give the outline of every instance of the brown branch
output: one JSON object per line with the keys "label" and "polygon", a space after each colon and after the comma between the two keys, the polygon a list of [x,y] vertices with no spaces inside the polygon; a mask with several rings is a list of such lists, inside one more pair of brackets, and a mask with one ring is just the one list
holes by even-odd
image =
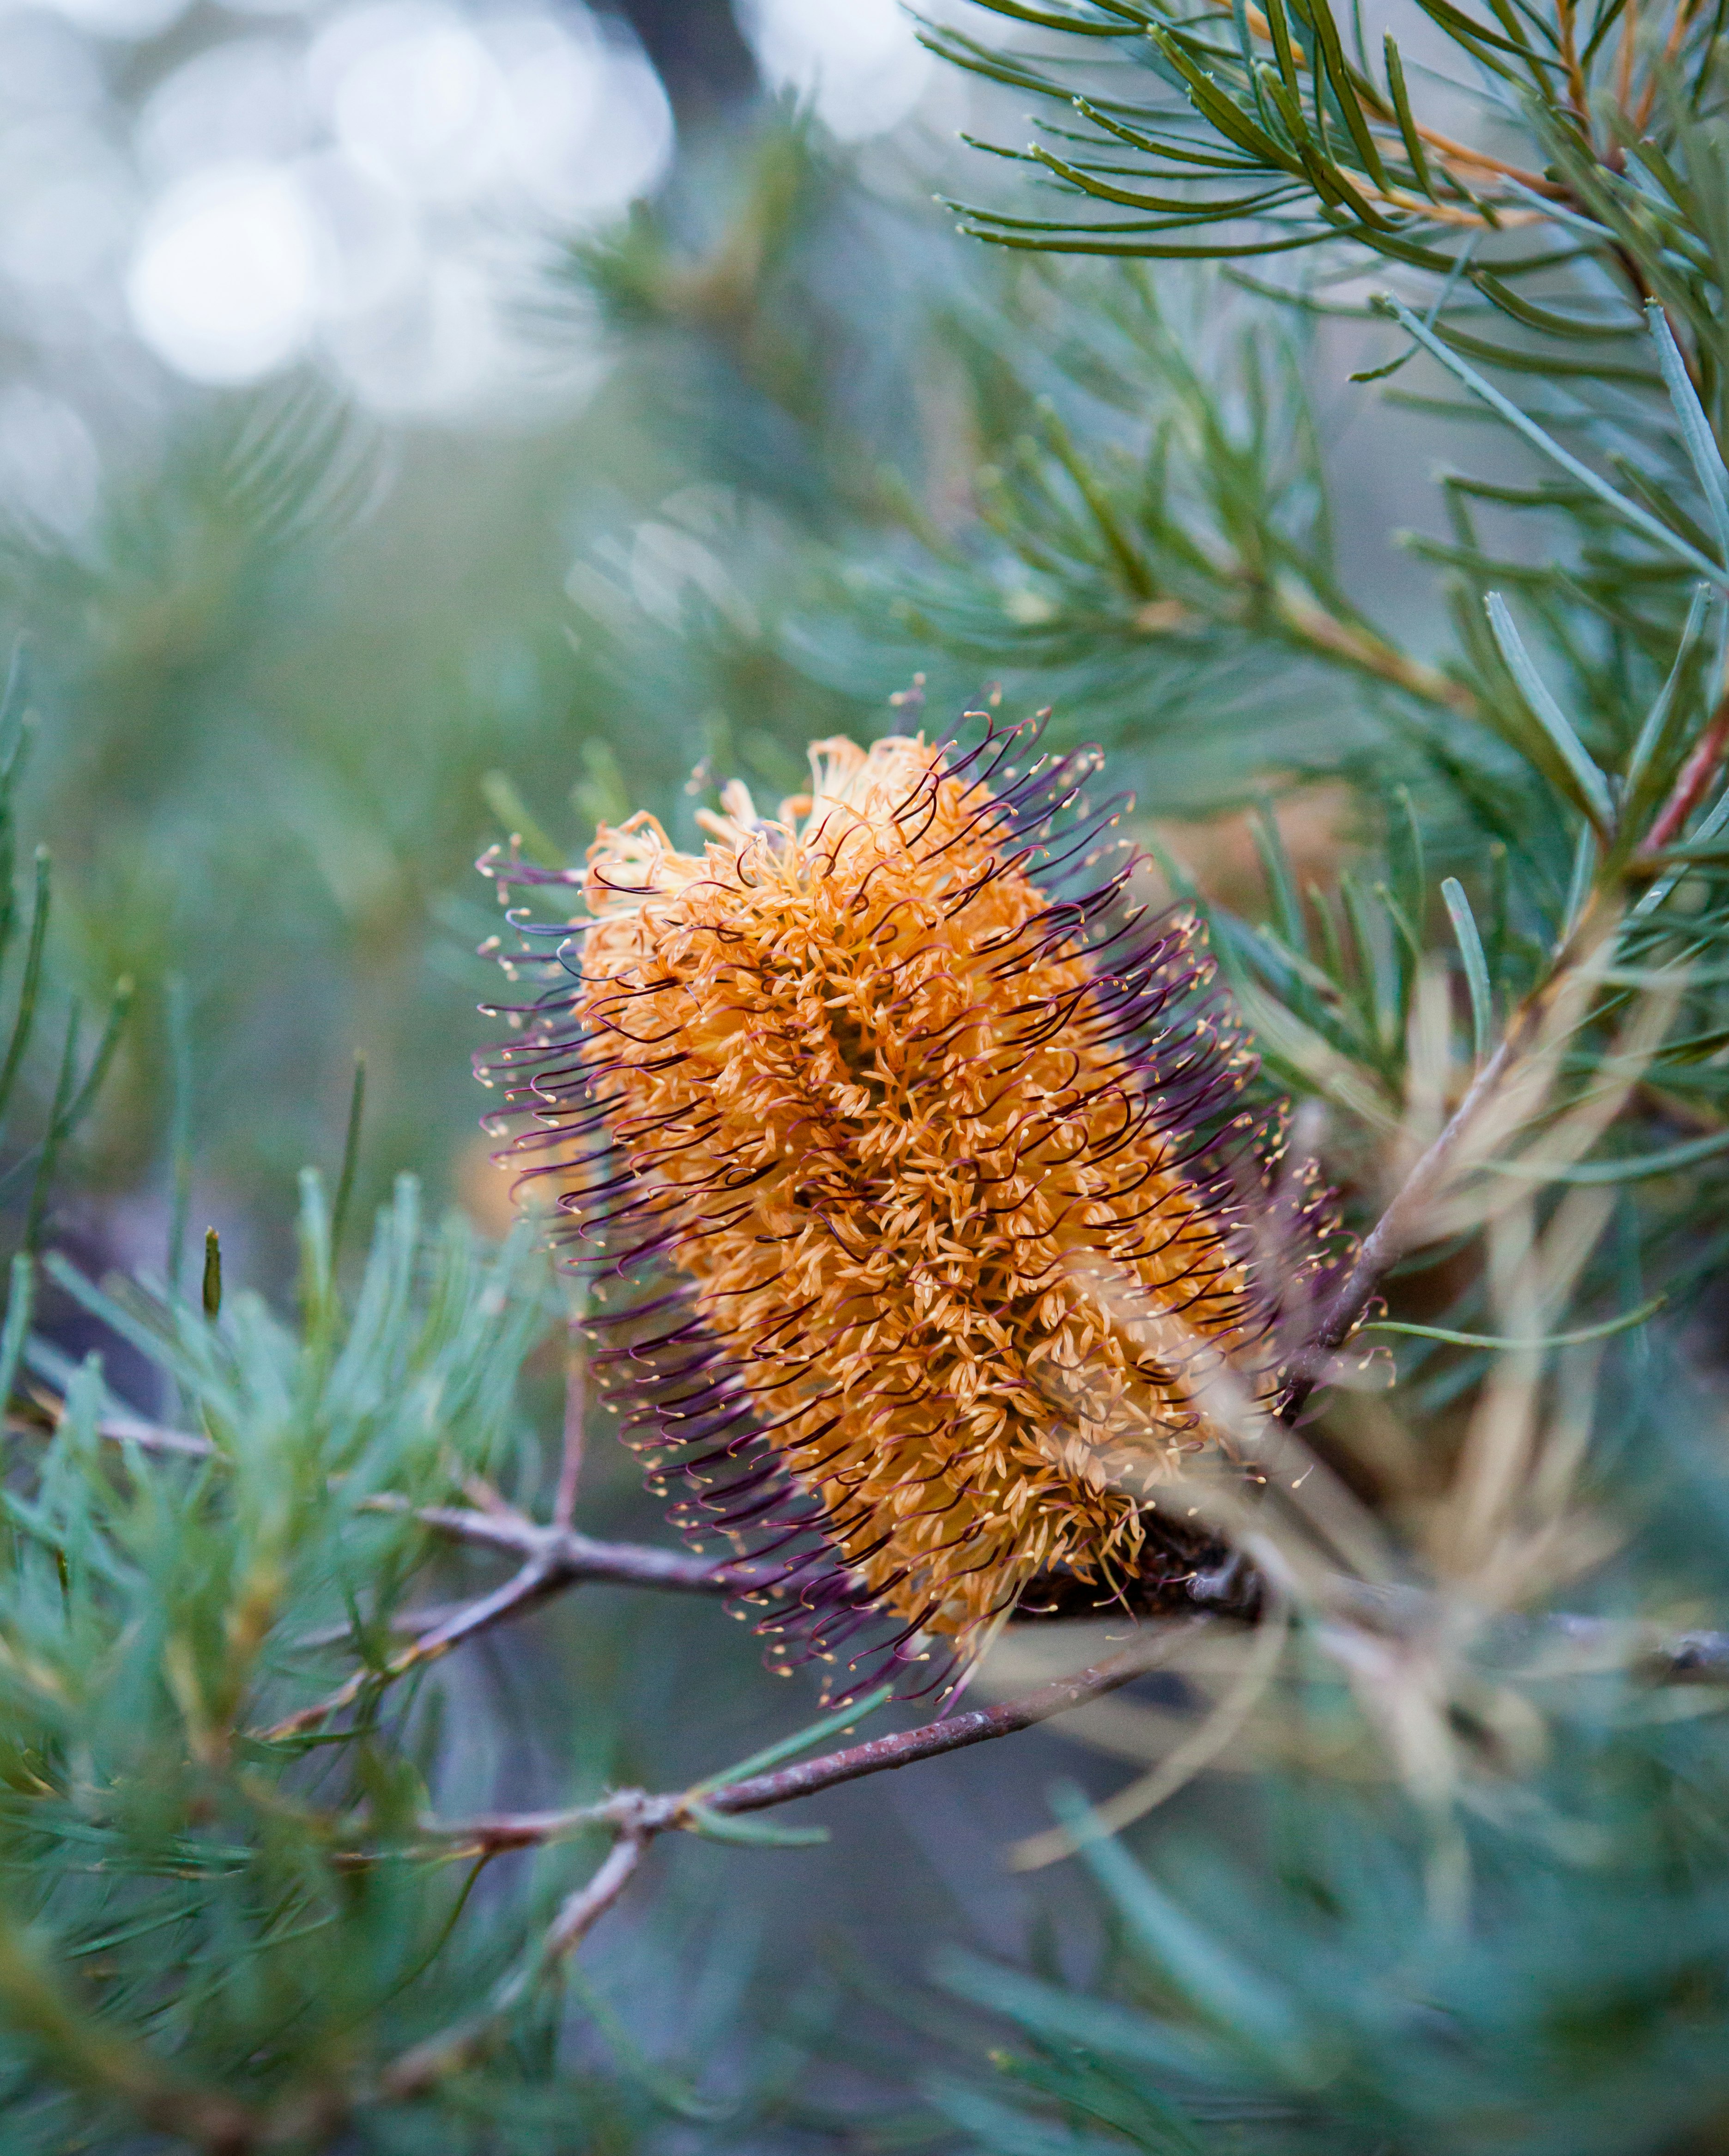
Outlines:
{"label": "brown branch", "polygon": [[[684,1593],[730,1594],[771,1589],[776,1575],[746,1563],[711,1561],[702,1555],[596,1539],[569,1527],[543,1526],[516,1512],[495,1514],[464,1507],[413,1507],[417,1518],[436,1532],[467,1545],[493,1549],[540,1562],[558,1587],[593,1580]],[[404,1502],[383,1498],[369,1501],[376,1509],[411,1509]]]}
{"label": "brown branch", "polygon": [[1680,773],[1669,798],[1639,847],[1640,856],[1656,855],[1675,840],[1706,790],[1729,744],[1729,697],[1723,699]]}
{"label": "brown branch", "polygon": [[1470,688],[1431,665],[1414,659],[1362,624],[1346,621],[1293,591],[1281,590],[1275,594],[1275,611],[1291,633],[1312,649],[1430,703],[1474,719],[1480,714],[1478,701]]}
{"label": "brown branch", "polygon": [[510,1617],[518,1615],[552,1591],[545,1565],[532,1559],[500,1587],[428,1626],[411,1644],[380,1667],[364,1666],[329,1696],[257,1733],[266,1741],[287,1738],[316,1727],[357,1700],[369,1689],[391,1683]]}
{"label": "brown branch", "polygon": [[645,1836],[699,1825],[700,1811],[731,1815],[763,1810],[870,1775],[1018,1732],[1115,1691],[1150,1670],[1207,1620],[1198,1612],[1136,1642],[1119,1654],[1013,1702],[942,1717],[912,1729],[870,1740],[816,1758],[693,1793],[653,1794],[635,1789],[616,1792],[598,1804],[554,1811],[482,1815],[460,1822],[429,1822],[422,1830],[428,1839],[451,1844],[455,1855],[487,1855],[547,1843],[593,1825],[610,1825],[621,1834]]}
{"label": "brown branch", "polygon": [[[1106,1696],[1146,1673],[1207,1620],[1196,1614],[1102,1661],[1010,1702],[946,1716],[917,1727],[860,1743],[817,1758],[682,1794],[622,1789],[593,1804],[551,1811],[484,1815],[463,1821],[425,1823],[421,1834],[456,1856],[481,1858],[555,1842],[586,1828],[608,1825],[615,1835],[612,1850],[584,1885],[566,1900],[534,1957],[508,1979],[480,2015],[412,2048],[383,2071],[377,2084],[380,2095],[392,2101],[413,2097],[474,2061],[495,2041],[505,2015],[553,1964],[569,1953],[623,1892],[654,1838],[668,1830],[700,1829],[703,1814],[735,1815],[776,1807],[853,1781],[1018,1732]],[[1651,1657],[1674,1679],[1720,1682],[1729,1677],[1729,1635],[1699,1633],[1682,1635]],[[1625,1630],[1598,1620],[1560,1620],[1571,1635],[1588,1645]]]}
{"label": "brown branch", "polygon": [[[777,1578],[745,1563],[713,1564],[700,1556],[593,1539],[571,1530],[548,1529],[521,1516],[427,1507],[417,1514],[427,1525],[469,1544],[525,1556],[526,1560],[504,1585],[477,1600],[409,1614],[399,1621],[417,1634],[414,1646],[382,1671],[362,1671],[338,1694],[278,1726],[272,1735],[312,1726],[361,1694],[368,1681],[387,1681],[586,1580],[716,1595],[772,1592]],[[1258,1573],[1241,1554],[1226,1552],[1219,1563],[1198,1563],[1147,1583],[1144,1599],[1130,1594],[1116,1613],[1139,1620],[1217,1619],[1253,1625],[1265,1600]],[[953,1717],[857,1748],[858,1757],[874,1761],[838,1777],[844,1779],[989,1738],[1067,1710],[1061,1686],[990,1712],[989,1726],[972,1716]],[[453,1830],[476,1836],[475,1847],[515,1847],[583,1826],[638,1821],[637,1800],[663,1806],[675,1799],[642,1799],[639,1791],[580,1811],[503,1815]],[[1648,1673],[1660,1681],[1729,1683],[1729,1634],[1701,1630],[1652,1644],[1643,1656]],[[1384,1614],[1385,1594],[1340,1576],[1326,1589],[1359,1615]],[[1537,1621],[1578,1640],[1609,1638],[1614,1629],[1596,1619],[1563,1614]],[[1024,1612],[1028,1622],[1062,1615],[1110,1618],[1114,1610],[1077,1596],[1065,1605]],[[303,1641],[306,1646],[334,1645],[347,1635],[336,1631]],[[784,1771],[796,1777],[811,1775],[824,1762]],[[1085,1671],[1064,1686],[1085,1686],[1095,1673]],[[1318,1356],[1311,1388],[1325,1375],[1325,1359]],[[1372,1298],[1379,1273],[1357,1289]],[[1059,1584],[1046,1580],[1044,1590],[1057,1599]],[[716,1795],[709,1808],[727,1810]],[[675,1822],[656,1819],[653,1830]]]}
{"label": "brown branch", "polygon": [[1645,134],[1663,73],[1672,66],[1677,58],[1699,6],[1699,0],[1685,0],[1678,6],[1664,49],[1660,66],[1650,70],[1636,112],[1633,116],[1633,131],[1636,138]]}
{"label": "brown branch", "polygon": [[[257,1733],[268,1741],[290,1738],[318,1727],[372,1689],[391,1683],[500,1623],[519,1617],[561,1591],[585,1581],[605,1581],[665,1590],[724,1595],[772,1589],[777,1576],[745,1563],[713,1563],[698,1555],[600,1541],[565,1527],[541,1525],[516,1512],[454,1507],[411,1508],[403,1502],[382,1496],[367,1501],[369,1510],[408,1511],[432,1530],[469,1545],[516,1555],[523,1560],[516,1572],[499,1587],[451,1610],[423,1613],[423,1622],[409,1618],[403,1627],[415,1633],[412,1643],[379,1667],[362,1668],[330,1695]],[[306,1647],[335,1643],[327,1633],[302,1641]]]}
{"label": "brown branch", "polygon": [[911,1730],[869,1740],[825,1756],[723,1784],[702,1797],[705,1810],[730,1815],[760,1810],[851,1781],[1020,1732],[1120,1688],[1147,1671],[1204,1621],[1206,1614],[1198,1612],[1116,1656],[1011,1702],[951,1715]]}
{"label": "brown branch", "polygon": [[615,1791],[604,1799],[587,1805],[530,1811],[483,1814],[458,1821],[423,1821],[419,1830],[423,1839],[448,1845],[449,1854],[455,1858],[486,1857],[554,1843],[588,1829],[604,1825],[616,1831],[653,1835],[680,1825],[689,1798],[683,1793],[658,1794],[633,1788]]}
{"label": "brown branch", "polygon": [[495,2040],[504,2018],[550,1966],[569,1953],[623,1892],[653,1839],[661,1832],[699,1826],[702,1813],[734,1815],[766,1809],[856,1779],[1017,1732],[1120,1688],[1145,1671],[1204,1620],[1193,1616],[1100,1664],[1002,1706],[950,1715],[917,1728],[865,1742],[823,1757],[700,1791],[657,1795],[638,1790],[618,1791],[599,1804],[555,1812],[485,1815],[463,1822],[428,1824],[425,1836],[450,1845],[453,1854],[482,1857],[554,1841],[587,1826],[611,1825],[615,1837],[611,1851],[587,1881],[564,1902],[533,1958],[506,1980],[482,2013],[405,2052],[379,2076],[378,2092],[390,2101],[413,2097],[471,2062]]}
{"label": "brown branch", "polygon": [[[963,1712],[798,1763],[694,1792],[652,1793],[638,1789],[620,1789],[592,1804],[557,1810],[483,1814],[463,1820],[425,1822],[420,1833],[459,1856],[486,1856],[552,1843],[586,1830],[606,1825],[619,1835],[649,1839],[662,1832],[700,1827],[701,1811],[730,1815],[765,1810],[853,1781],[1018,1732],[1105,1697],[1150,1671],[1208,1620],[1197,1612],[1098,1664],[998,1707]],[[1656,1682],[1729,1683],[1729,1633],[1695,1630],[1646,1644],[1631,1665]],[[1432,1599],[1417,1589],[1403,1597],[1354,1582],[1340,1582],[1341,1598],[1362,1621],[1398,1620],[1405,1600],[1417,1618]],[[1531,1621],[1537,1634],[1552,1630],[1588,1650],[1626,1644],[1629,1628],[1614,1620],[1564,1614]]]}
{"label": "brown branch", "polygon": [[1561,55],[1567,75],[1573,113],[1593,157],[1596,151],[1588,95],[1575,38],[1575,0],[1557,0]]}

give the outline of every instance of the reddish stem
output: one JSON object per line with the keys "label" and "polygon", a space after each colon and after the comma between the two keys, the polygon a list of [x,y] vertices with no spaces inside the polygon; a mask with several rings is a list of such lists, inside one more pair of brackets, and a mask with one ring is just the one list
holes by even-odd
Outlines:
{"label": "reddish stem", "polygon": [[1680,773],[1667,803],[1639,849],[1643,856],[1658,854],[1675,841],[1702,796],[1729,742],[1729,698],[1723,700]]}
{"label": "reddish stem", "polygon": [[913,1729],[870,1740],[823,1757],[724,1784],[702,1797],[708,1810],[732,1815],[764,1809],[849,1781],[1018,1732],[1116,1689],[1144,1673],[1198,1620],[1192,1619],[1151,1641],[1142,1641],[1122,1653],[1009,1703],[946,1717]]}

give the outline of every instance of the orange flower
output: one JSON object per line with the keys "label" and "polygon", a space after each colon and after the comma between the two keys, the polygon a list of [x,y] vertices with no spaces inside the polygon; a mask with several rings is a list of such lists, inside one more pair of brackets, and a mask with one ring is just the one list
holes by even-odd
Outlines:
{"label": "orange flower", "polygon": [[689,1493],[674,1517],[780,1560],[765,1630],[841,1666],[841,1697],[900,1661],[936,1683],[967,1666],[1016,1605],[1054,1581],[1103,1604],[1121,1595],[1158,1541],[1157,1496],[1196,1448],[1220,1440],[1204,1406],[1209,1380],[1224,1368],[1260,1404],[1276,1402],[1279,1299],[1319,1261],[1314,1246],[1273,1292],[1259,1279],[1243,1203],[1244,1120],[1227,1120],[1251,1063],[1219,1011],[1193,917],[1148,915],[1129,888],[1137,859],[1076,800],[1097,759],[1089,753],[1008,771],[1018,729],[964,757],[908,738],[813,745],[812,792],[761,822],[743,787],[728,787],[700,856],[676,852],[651,815],[602,829],[588,854],[579,986],[540,1007],[507,1059],[514,1106],[538,1111],[533,1133],[614,1342],[598,1360],[634,1389],[633,1424],[661,1486],[677,1472]]}

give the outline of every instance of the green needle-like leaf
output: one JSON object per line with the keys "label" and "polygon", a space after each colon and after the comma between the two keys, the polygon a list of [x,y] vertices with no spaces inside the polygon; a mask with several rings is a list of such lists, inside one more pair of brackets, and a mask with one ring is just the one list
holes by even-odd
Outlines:
{"label": "green needle-like leaf", "polygon": [[1614,819],[1614,805],[1603,773],[1597,767],[1533,664],[1501,594],[1490,592],[1485,598],[1485,608],[1496,643],[1529,707],[1561,757],[1573,783],[1574,797],[1601,832],[1607,833]]}
{"label": "green needle-like leaf", "polygon": [[1442,881],[1441,891],[1459,948],[1467,983],[1472,1016],[1474,1060],[1480,1067],[1487,1052],[1492,1029],[1491,992],[1485,956],[1469,898],[1457,879],[1449,877]]}

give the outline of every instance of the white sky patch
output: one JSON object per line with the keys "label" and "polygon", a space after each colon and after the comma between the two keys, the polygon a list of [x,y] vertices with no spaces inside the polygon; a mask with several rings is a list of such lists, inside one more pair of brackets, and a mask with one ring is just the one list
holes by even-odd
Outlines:
{"label": "white sky patch", "polygon": [[48,0],[48,4],[77,28],[98,37],[125,41],[141,41],[161,34],[184,13],[188,0]]}
{"label": "white sky patch", "polygon": [[842,141],[860,141],[888,131],[909,115],[923,95],[932,74],[933,59],[917,42],[912,22],[894,0],[734,0],[739,17],[766,78],[777,88],[790,89],[810,101],[818,119]]}
{"label": "white sky patch", "polygon": [[482,38],[453,10],[414,0],[385,0],[385,4],[357,8],[336,18],[315,41],[307,64],[314,94],[341,148],[362,169],[400,187],[404,193],[433,203],[474,198],[491,189],[507,159],[510,112],[503,76]]}
{"label": "white sky patch", "polygon": [[0,95],[10,113],[66,113],[92,110],[102,105],[105,92],[99,51],[63,17],[33,10],[0,15]]}
{"label": "white sky patch", "polygon": [[638,46],[583,13],[560,21],[528,15],[500,18],[491,28],[494,48],[503,71],[515,124],[509,150],[513,174],[525,192],[548,214],[578,221],[610,215],[653,189],[668,169],[674,147],[673,116],[659,79]]}
{"label": "white sky patch", "polygon": [[363,0],[321,19],[305,45],[289,27],[230,38],[173,70],[148,99],[134,130],[137,167],[154,192],[132,259],[126,294],[138,333],[171,368],[202,382],[251,381],[312,353],[336,367],[370,404],[399,412],[457,409],[532,367],[507,316],[507,287],[526,268],[525,234],[584,226],[615,214],[662,178],[675,148],[671,112],[658,77],[629,35],[569,3],[555,13],[529,5],[471,18],[444,0]]}

